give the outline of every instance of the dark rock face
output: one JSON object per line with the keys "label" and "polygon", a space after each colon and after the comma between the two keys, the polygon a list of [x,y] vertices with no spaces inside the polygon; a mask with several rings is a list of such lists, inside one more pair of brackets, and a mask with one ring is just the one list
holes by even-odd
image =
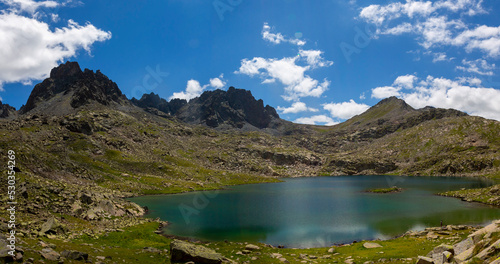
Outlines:
{"label": "dark rock face", "polygon": [[0,102],[0,118],[4,118],[15,117],[17,116],[17,112],[15,108],[7,104],[2,104],[1,100]]}
{"label": "dark rock face", "polygon": [[128,100],[122,93],[116,84],[98,70],[94,73],[93,71],[86,69],[82,72],[77,62],[67,62],[53,69],[50,74],[50,77],[35,86],[26,104],[20,109],[20,113],[24,114],[57,95],[70,96],[69,103],[71,108],[77,108],[90,103],[95,102],[104,105],[109,105],[114,102],[121,105],[128,104]]}
{"label": "dark rock face", "polygon": [[161,99],[159,95],[152,93],[148,94],[144,94],[139,101],[135,98],[132,98],[131,101],[133,104],[142,108],[155,108],[163,112],[171,115],[175,115],[178,111],[182,107],[187,104],[187,101],[183,99],[173,99],[169,102],[162,98]]}
{"label": "dark rock face", "polygon": [[236,128],[242,128],[246,123],[260,129],[268,127],[273,119],[279,119],[279,116],[274,108],[264,105],[262,100],[256,100],[252,95],[250,91],[230,87],[227,91],[217,90],[204,92],[200,97],[193,99],[176,113],[176,116],[183,121],[192,124],[203,124],[212,127],[217,127],[221,125],[226,124]]}

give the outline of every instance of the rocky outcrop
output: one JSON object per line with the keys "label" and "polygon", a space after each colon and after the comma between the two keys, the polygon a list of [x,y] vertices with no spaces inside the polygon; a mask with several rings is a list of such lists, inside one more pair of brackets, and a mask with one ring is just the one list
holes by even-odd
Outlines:
{"label": "rocky outcrop", "polygon": [[473,260],[477,263],[496,263],[500,250],[500,239],[496,238],[500,230],[500,220],[498,220],[493,222],[485,227],[478,230],[471,234],[465,239],[454,245],[447,245],[443,244],[438,246],[428,253],[426,257],[419,257],[418,263],[438,264],[457,263],[457,264],[468,263]]}
{"label": "rocky outcrop", "polygon": [[396,170],[398,167],[394,162],[390,161],[378,160],[374,160],[369,158],[361,159],[339,159],[335,158],[330,160],[326,167],[324,168],[325,172],[331,173],[337,175],[343,174],[352,175],[366,173],[371,173],[382,174],[390,172]]}
{"label": "rocky outcrop", "polygon": [[218,253],[213,250],[203,246],[192,244],[184,241],[178,240],[173,240],[170,245],[171,259],[172,263],[185,263],[191,261],[195,263],[204,264],[218,264],[223,263],[224,259],[222,255]]}
{"label": "rocky outcrop", "polygon": [[129,105],[129,101],[122,93],[116,84],[98,70],[95,73],[87,68],[82,72],[77,62],[67,62],[53,69],[50,74],[50,77],[35,86],[26,103],[20,110],[21,115],[37,109],[41,112],[54,115],[59,113],[63,114],[72,109],[81,107],[88,104],[95,103],[107,106],[112,105]]}
{"label": "rocky outcrop", "polygon": [[15,108],[7,104],[3,104],[0,100],[0,118],[13,118],[17,117],[18,114]]}
{"label": "rocky outcrop", "polygon": [[183,99],[173,99],[169,102],[162,98],[161,99],[159,95],[152,93],[148,94],[144,94],[139,101],[135,98],[131,98],[131,102],[135,105],[145,109],[150,108],[154,108],[171,115],[175,115],[183,106],[187,104],[187,101]]}
{"label": "rocky outcrop", "polygon": [[268,106],[264,106],[263,100],[256,100],[248,90],[238,89],[231,87],[226,91],[220,90],[208,91],[204,92],[201,96],[193,99],[176,113],[176,116],[183,121],[192,124],[202,124],[211,127],[218,127],[224,125],[236,128],[242,128],[249,125],[259,129],[267,128],[271,126],[273,120],[279,119],[279,116],[274,108]]}

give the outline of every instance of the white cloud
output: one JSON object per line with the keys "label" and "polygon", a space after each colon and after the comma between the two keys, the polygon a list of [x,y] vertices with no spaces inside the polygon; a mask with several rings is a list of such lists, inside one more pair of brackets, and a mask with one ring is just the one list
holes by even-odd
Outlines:
{"label": "white cloud", "polygon": [[214,88],[219,89],[223,88],[226,84],[226,82],[224,80],[223,74],[221,74],[218,78],[214,78],[210,79],[210,86]]}
{"label": "white cloud", "polygon": [[441,52],[439,52],[431,54],[433,55],[433,60],[432,60],[435,64],[435,62],[446,61],[450,61],[454,59],[452,58],[448,58],[446,54]]}
{"label": "white cloud", "polygon": [[192,79],[187,82],[187,87],[186,85],[185,91],[180,92],[176,92],[168,99],[171,100],[175,98],[180,99],[184,99],[188,101],[194,98],[199,96],[204,92],[207,87],[212,87],[216,89],[220,89],[224,87],[226,85],[226,81],[225,81],[222,73],[219,77],[213,78],[210,79],[208,84],[201,86],[200,82],[196,80]]}
{"label": "white cloud", "polygon": [[416,80],[417,85],[412,89],[407,89],[400,85],[393,84],[393,86],[379,87],[372,90],[372,97],[381,98],[384,93],[387,95],[391,93],[403,99],[414,108],[421,108],[427,106],[431,106],[443,108],[451,108],[467,112],[467,113],[493,119],[500,120],[500,91],[499,89],[481,87],[481,83],[479,79],[475,78],[460,78],[456,80],[452,80],[444,78],[437,78],[429,76],[425,79],[420,81]]}
{"label": "white cloud", "polygon": [[334,64],[333,63],[332,61],[323,60],[325,59],[322,57],[323,51],[319,50],[300,50],[299,52],[299,56],[307,61],[307,64],[311,66],[313,68],[328,67]]}
{"label": "white cloud", "polygon": [[481,75],[485,75],[490,76],[494,75],[493,70],[497,68],[495,64],[489,64],[486,60],[482,59],[478,59],[473,61],[469,61],[465,59],[461,61],[463,66],[457,66],[456,68],[460,70]]}
{"label": "white cloud", "polygon": [[349,102],[335,103],[324,104],[323,107],[325,110],[329,111],[332,117],[334,117],[342,119],[348,119],[354,116],[362,113],[369,109],[369,106],[365,104],[359,104],[355,102],[352,98]]}
{"label": "white cloud", "polygon": [[414,83],[417,79],[417,77],[413,75],[407,75],[403,76],[399,76],[394,82],[395,85],[402,86],[403,88],[412,89],[414,85]]}
{"label": "white cloud", "polygon": [[297,38],[287,38],[283,35],[280,33],[271,33],[271,28],[267,22],[263,24],[262,34],[262,38],[265,40],[275,44],[279,44],[283,42],[287,42],[298,46],[302,46],[306,44],[306,41],[301,40]]}
{"label": "white cloud", "polygon": [[201,95],[204,90],[208,85],[201,86],[199,82],[196,80],[190,79],[187,83],[187,85],[185,91],[181,92],[173,93],[173,95],[168,99],[171,100],[175,98],[180,99],[190,100]]}
{"label": "white cloud", "polygon": [[305,117],[299,118],[293,121],[296,123],[304,124],[317,125],[324,125],[329,126],[334,125],[340,123],[333,120],[333,119],[325,115],[315,115],[317,116]]}
{"label": "white cloud", "polygon": [[[406,0],[405,4],[401,2],[396,2],[385,5],[371,5],[364,8],[360,11],[359,17],[378,26],[377,31],[379,34],[400,35],[406,33],[416,34],[419,42],[424,48],[429,49],[433,47],[443,45],[454,46],[463,48],[468,52],[478,50],[490,57],[496,57],[500,56],[500,27],[493,27],[485,25],[473,26],[467,25],[463,20],[468,16],[486,13],[482,6],[482,0],[442,0],[433,2],[427,1]],[[449,19],[449,16],[456,17],[455,13],[461,18],[455,19]],[[434,61],[444,60],[444,58],[437,57]]]}
{"label": "white cloud", "polygon": [[[268,59],[260,57],[256,57],[251,60],[247,59],[242,59],[240,69],[234,73],[240,74],[244,74],[252,77],[256,75],[264,79],[262,83],[271,83],[276,81],[276,80],[285,85],[285,94],[283,98],[288,101],[297,100],[303,97],[311,96],[312,97],[319,97],[328,89],[330,82],[325,79],[321,83],[304,73],[314,68],[310,65],[303,66],[296,64],[301,56],[301,55],[293,57],[287,57],[280,59]],[[304,57],[307,60],[316,67],[326,67],[332,64],[321,59],[321,51],[318,56],[311,53]]]}
{"label": "white cloud", "polygon": [[374,98],[381,99],[393,96],[400,96],[400,92],[398,92],[402,89],[400,88],[389,86],[382,86],[384,87],[379,87],[372,89],[372,96],[370,97]]}
{"label": "white cloud", "polygon": [[285,108],[287,107],[281,107],[279,106],[277,107],[278,111],[282,111],[280,112],[284,114],[295,113],[303,112],[307,111],[314,112],[320,111],[318,109],[307,107],[307,105],[305,103],[301,102],[294,102],[291,107]]}
{"label": "white cloud", "polygon": [[50,8],[54,8],[61,5],[61,4],[56,1],[43,1],[23,0],[0,0],[0,3],[6,4],[11,12],[27,12],[31,14],[33,14],[41,7]]}
{"label": "white cloud", "polygon": [[[90,53],[92,44],[110,39],[112,34],[99,29],[88,22],[84,25],[80,25],[72,20],[69,20],[66,27],[56,28],[52,31],[49,25],[36,19],[36,10],[41,7],[45,7],[49,8],[58,6],[58,3],[54,1],[43,1],[37,2],[29,0],[1,0],[1,2],[9,6],[9,9],[3,11],[0,15],[0,48],[0,85],[6,83],[19,82],[27,84],[34,80],[39,80],[47,77],[51,69],[55,67],[61,62],[77,55],[78,51],[82,49]],[[19,14],[23,12],[33,13],[31,17],[26,16]]]}

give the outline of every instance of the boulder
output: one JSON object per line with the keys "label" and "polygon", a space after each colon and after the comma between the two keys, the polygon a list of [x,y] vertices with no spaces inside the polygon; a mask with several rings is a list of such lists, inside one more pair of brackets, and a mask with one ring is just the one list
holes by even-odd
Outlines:
{"label": "boulder", "polygon": [[453,253],[454,252],[453,247],[454,246],[443,244],[441,244],[433,249],[432,251],[427,254],[427,258],[428,257],[435,259],[433,260],[442,259],[442,253],[446,251]]}
{"label": "boulder", "polygon": [[434,263],[433,259],[427,257],[419,256],[417,261],[416,264],[434,264]]}
{"label": "boulder", "polygon": [[248,250],[260,250],[260,247],[257,246],[252,244],[249,244],[245,246],[245,249]]}
{"label": "boulder", "polygon": [[476,258],[481,259],[485,259],[492,256],[500,251],[500,240],[498,240],[490,246],[483,250],[475,256]]}
{"label": "boulder", "polygon": [[180,262],[184,263],[190,261],[201,264],[218,264],[223,262],[223,256],[211,249],[207,248],[203,246],[192,244],[184,241],[178,240],[173,240],[170,245],[171,259],[172,262]]}
{"label": "boulder", "polygon": [[52,217],[48,219],[41,227],[40,233],[43,234],[49,234],[64,233],[64,227],[53,217]]}
{"label": "boulder", "polygon": [[469,238],[466,239],[458,243],[453,246],[454,254],[457,256],[461,254],[474,246],[474,242],[473,239],[469,237]]}
{"label": "boulder", "polygon": [[363,244],[363,247],[368,249],[375,248],[381,248],[382,246],[380,244],[372,242],[367,242]]}
{"label": "boulder", "polygon": [[55,251],[51,248],[43,248],[40,253],[43,258],[51,261],[55,261],[59,260],[61,256],[60,255],[59,253]]}
{"label": "boulder", "polygon": [[473,254],[474,254],[473,249],[474,251],[474,247],[470,247],[470,248],[464,251],[458,255],[455,256],[454,259],[457,263],[461,263],[471,258],[472,258]]}
{"label": "boulder", "polygon": [[77,251],[66,250],[61,253],[61,256],[67,259],[75,260],[79,260],[86,261],[88,258],[88,254],[86,253],[81,252]]}

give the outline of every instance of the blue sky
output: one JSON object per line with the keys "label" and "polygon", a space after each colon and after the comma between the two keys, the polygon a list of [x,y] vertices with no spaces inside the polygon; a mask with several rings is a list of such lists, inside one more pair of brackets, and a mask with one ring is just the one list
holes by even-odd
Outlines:
{"label": "blue sky", "polygon": [[232,0],[78,1],[0,0],[0,77],[2,101],[18,108],[25,103],[34,85],[47,77],[52,67],[67,60],[78,61],[82,68],[99,69],[116,83],[129,99],[152,91],[164,98],[191,98],[209,89],[226,89],[230,86],[251,90],[254,96],[277,108],[282,118],[302,123],[335,124],[362,112],[382,99],[393,95],[403,99],[416,108],[428,105],[462,110],[474,115],[500,120],[500,62],[500,2],[493,0],[446,0],[428,1],[406,0],[379,1],[371,0],[339,0],[319,1],[279,0],[268,1]]}

